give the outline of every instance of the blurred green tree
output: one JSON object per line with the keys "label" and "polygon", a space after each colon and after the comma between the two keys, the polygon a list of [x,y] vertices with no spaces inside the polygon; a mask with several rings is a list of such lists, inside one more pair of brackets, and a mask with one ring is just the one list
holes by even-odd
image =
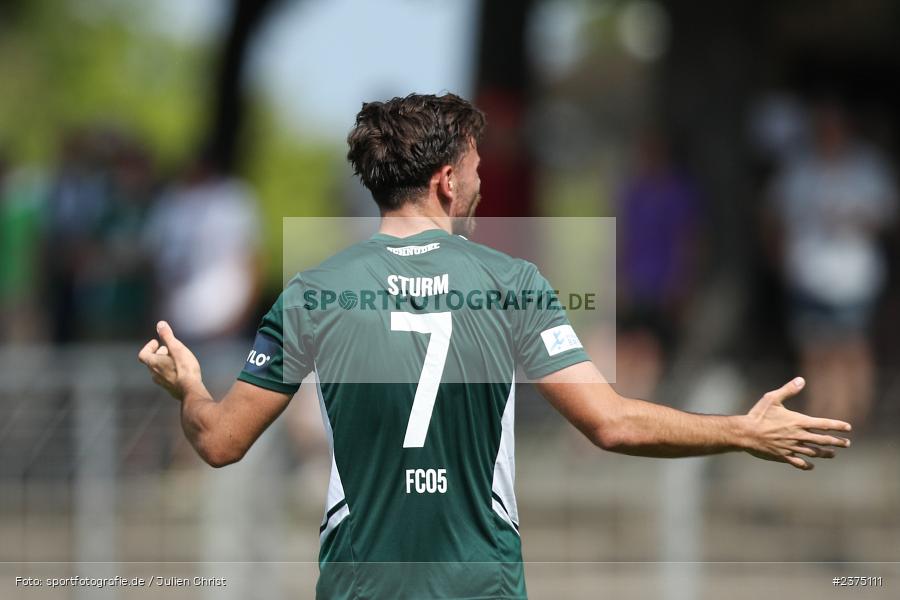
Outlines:
{"label": "blurred green tree", "polygon": [[223,168],[247,178],[256,190],[264,216],[265,263],[270,287],[281,286],[282,216],[334,214],[331,192],[340,155],[335,146],[298,139],[280,120],[260,95],[246,92],[242,84],[246,55],[253,35],[259,31],[265,15],[281,0],[238,0],[221,37],[197,40],[171,35],[158,24],[159,16],[148,3],[137,0],[98,0],[88,3],[75,0],[10,0],[0,3],[0,151],[9,158],[11,168],[26,163],[51,169],[64,134],[90,124],[126,131],[146,144],[164,172],[174,173],[200,150],[210,151]]}

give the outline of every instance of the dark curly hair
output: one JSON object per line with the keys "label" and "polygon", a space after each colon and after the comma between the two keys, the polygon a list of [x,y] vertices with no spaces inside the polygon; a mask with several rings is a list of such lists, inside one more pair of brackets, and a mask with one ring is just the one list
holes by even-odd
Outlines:
{"label": "dark curly hair", "polygon": [[425,191],[433,173],[443,165],[456,164],[465,153],[470,143],[479,142],[486,123],[484,114],[465,99],[451,93],[446,93],[440,96],[413,94],[383,102],[364,103],[347,138],[349,149],[347,157],[355,172],[383,210],[393,210]]}

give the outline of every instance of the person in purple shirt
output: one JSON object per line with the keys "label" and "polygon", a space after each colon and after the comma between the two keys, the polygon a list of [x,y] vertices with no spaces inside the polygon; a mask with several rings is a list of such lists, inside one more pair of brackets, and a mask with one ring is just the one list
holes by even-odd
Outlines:
{"label": "person in purple shirt", "polygon": [[624,392],[651,397],[675,344],[683,310],[692,292],[697,260],[698,235],[700,227],[700,204],[698,191],[692,180],[673,164],[667,142],[656,130],[643,134],[638,142],[634,173],[626,182],[620,195],[617,216],[618,259],[617,282],[618,301],[617,386]]}

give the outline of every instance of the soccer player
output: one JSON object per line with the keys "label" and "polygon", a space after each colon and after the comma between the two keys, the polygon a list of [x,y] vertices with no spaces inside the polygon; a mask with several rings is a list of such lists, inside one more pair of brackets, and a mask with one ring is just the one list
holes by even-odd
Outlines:
{"label": "soccer player", "polygon": [[164,321],[157,325],[159,340],[150,340],[138,355],[157,382],[181,402],[184,433],[203,460],[216,468],[238,461],[287,405],[305,375],[314,371],[324,423],[332,449],[331,476],[320,534],[320,574],[316,594],[322,598],[526,598],[515,495],[513,435],[515,374],[518,366],[549,402],[593,443],[606,450],[649,457],[682,457],[737,451],[811,470],[810,458],[829,458],[849,440],[829,433],[850,431],[846,422],[802,415],[782,405],[805,385],[800,377],[764,395],[746,415],[722,416],[692,414],[617,394],[589,360],[559,303],[537,301],[553,290],[534,265],[467,240],[479,199],[478,142],[485,124],[483,113],[456,95],[417,95],[364,104],[348,137],[350,162],[380,208],[383,219],[378,233],[293,278],[263,320],[245,366],[227,395],[217,402],[203,385],[199,362]]}

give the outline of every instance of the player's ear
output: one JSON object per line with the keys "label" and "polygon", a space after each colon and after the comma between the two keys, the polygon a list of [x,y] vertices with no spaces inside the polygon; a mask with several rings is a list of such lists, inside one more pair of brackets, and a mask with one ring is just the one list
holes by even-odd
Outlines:
{"label": "player's ear", "polygon": [[454,181],[454,170],[452,165],[444,165],[437,171],[435,175],[437,179],[437,191],[442,203],[450,203],[454,198],[454,189],[456,185]]}

